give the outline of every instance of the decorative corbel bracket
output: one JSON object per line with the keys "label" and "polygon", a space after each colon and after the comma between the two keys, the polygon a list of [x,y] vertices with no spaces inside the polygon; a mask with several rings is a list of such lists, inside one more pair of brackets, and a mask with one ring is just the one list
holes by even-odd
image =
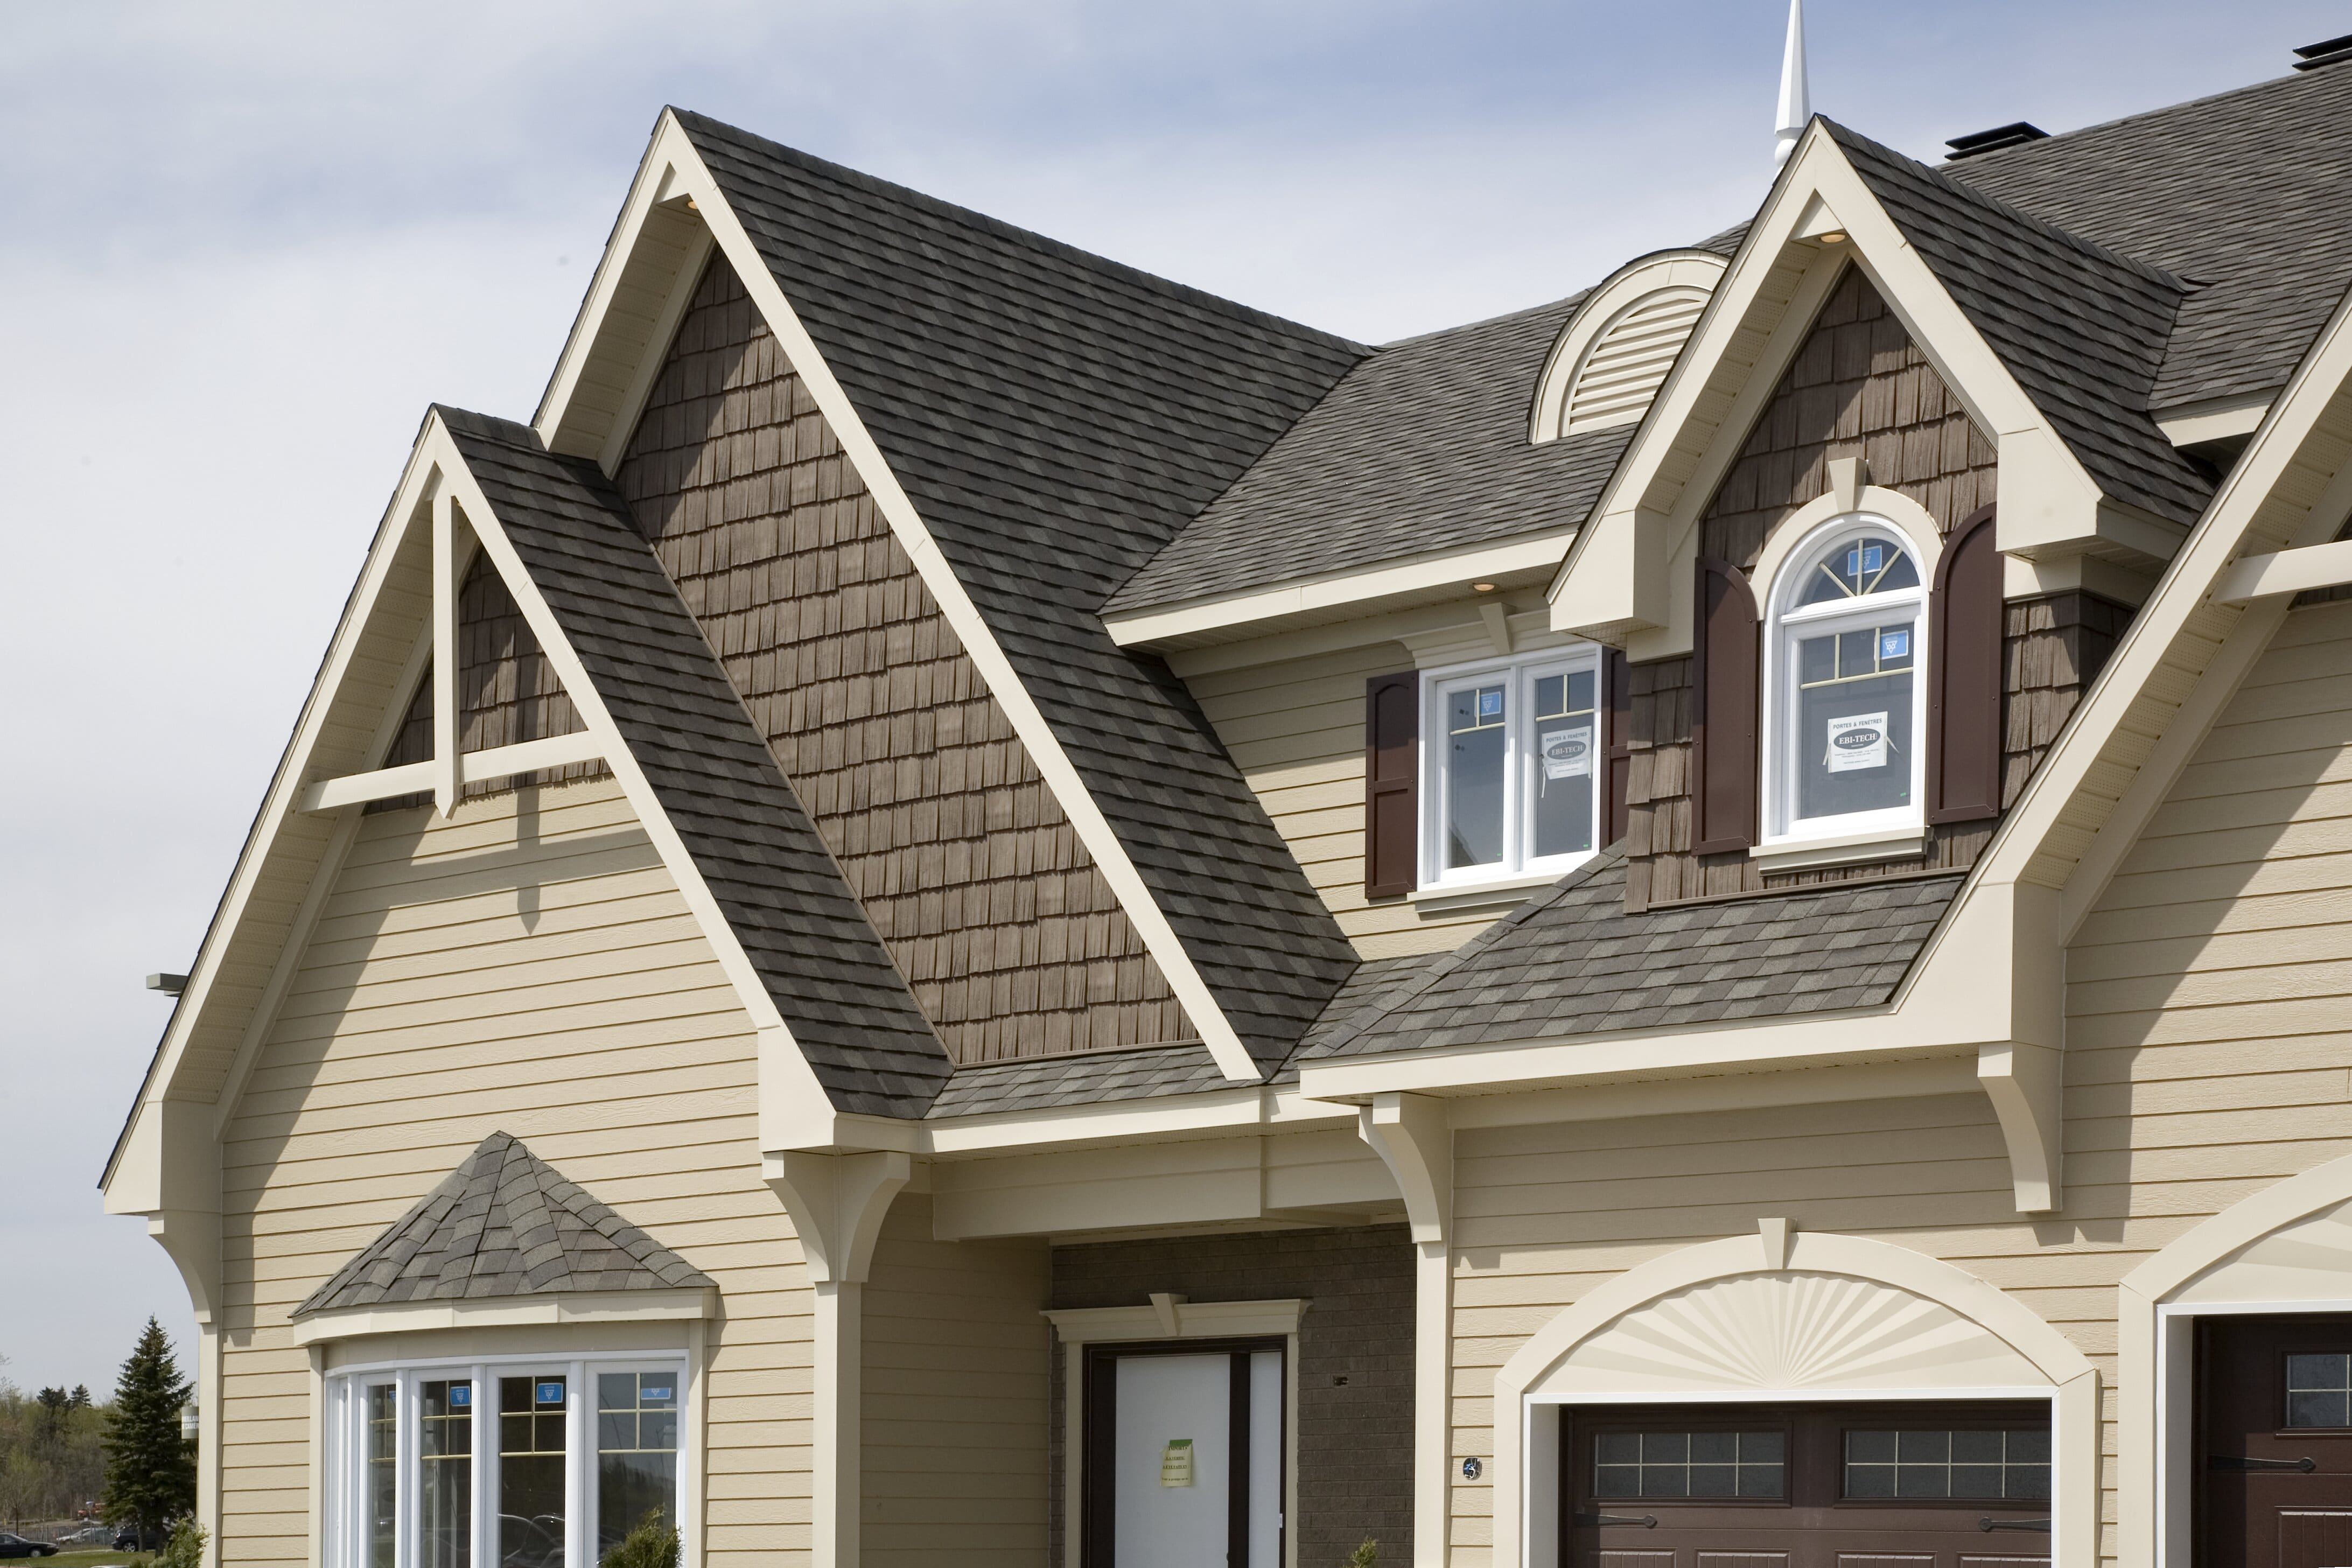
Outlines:
{"label": "decorative corbel bracket", "polygon": [[863,1283],[868,1275],[879,1230],[894,1198],[911,1178],[911,1158],[903,1152],[875,1152],[844,1154],[782,1151],[763,1155],[763,1179],[785,1205],[798,1235],[812,1280],[821,1284]]}
{"label": "decorative corbel bracket", "polygon": [[1421,1244],[1444,1244],[1449,1236],[1453,1194],[1452,1131],[1445,1105],[1439,1100],[1412,1093],[1382,1092],[1359,1110],[1359,1136],[1379,1155],[1395,1178],[1405,1203],[1413,1242]]}
{"label": "decorative corbel bracket", "polygon": [[2055,1212],[2062,1204],[2063,1057],[2060,1049],[2010,1040],[1979,1047],[1978,1078],[1990,1099],[2003,1136],[2011,1165],[2017,1209],[2027,1214]]}

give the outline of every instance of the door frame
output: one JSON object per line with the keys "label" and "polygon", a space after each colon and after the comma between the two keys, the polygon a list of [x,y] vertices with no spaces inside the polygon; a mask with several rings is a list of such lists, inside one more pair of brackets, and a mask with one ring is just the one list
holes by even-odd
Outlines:
{"label": "door frame", "polygon": [[[1277,1531],[1277,1559],[1287,1561],[1290,1479],[1291,1346],[1287,1337],[1263,1336],[1251,1338],[1137,1342],[1098,1342],[1081,1346],[1079,1390],[1085,1405],[1079,1425],[1084,1451],[1079,1471],[1083,1507],[1076,1511],[1076,1568],[1116,1568],[1116,1556],[1106,1531],[1115,1531],[1116,1366],[1125,1358],[1223,1355],[1234,1363],[1232,1383],[1247,1394],[1249,1356],[1270,1351],[1284,1357],[1278,1426],[1284,1491]],[[1235,1407],[1229,1403],[1228,1564],[1233,1541],[1246,1538],[1249,1503],[1248,1472],[1250,1460],[1249,1406],[1245,1402]]]}
{"label": "door frame", "polygon": [[1236,1342],[1281,1351],[1284,1356],[1282,1427],[1283,1481],[1281,1549],[1282,1568],[1297,1568],[1296,1531],[1290,1528],[1297,1509],[1297,1415],[1298,1399],[1299,1321],[1312,1302],[1305,1299],[1193,1303],[1170,1293],[1154,1292],[1147,1307],[1050,1310],[1045,1313],[1064,1348],[1060,1375],[1064,1409],[1063,1535],[1066,1559],[1076,1568],[1084,1568],[1087,1538],[1087,1398],[1086,1373],[1091,1348],[1212,1354]]}

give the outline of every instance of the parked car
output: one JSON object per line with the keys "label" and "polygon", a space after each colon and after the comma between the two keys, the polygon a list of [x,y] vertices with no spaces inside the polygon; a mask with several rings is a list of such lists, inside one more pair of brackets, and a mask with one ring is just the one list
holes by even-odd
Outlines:
{"label": "parked car", "polygon": [[57,1555],[59,1547],[50,1542],[35,1541],[6,1531],[0,1531],[0,1559],[26,1558]]}
{"label": "parked car", "polygon": [[158,1531],[145,1531],[143,1539],[141,1531],[134,1526],[124,1526],[118,1530],[112,1539],[112,1551],[149,1551],[159,1550],[164,1542],[164,1532]]}

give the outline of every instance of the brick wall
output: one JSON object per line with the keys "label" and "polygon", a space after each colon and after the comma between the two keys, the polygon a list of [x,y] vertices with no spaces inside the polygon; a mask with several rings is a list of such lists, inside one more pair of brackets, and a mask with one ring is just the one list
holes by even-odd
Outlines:
{"label": "brick wall", "polygon": [[[1412,1538],[1413,1251],[1403,1226],[1377,1226],[1325,1231],[1182,1237],[1057,1247],[1053,1255],[1052,1303],[1057,1309],[1142,1305],[1153,1291],[1170,1291],[1197,1301],[1306,1298],[1312,1303],[1301,1319],[1297,1373],[1297,1510],[1288,1522],[1301,1564],[1334,1568],[1367,1536],[1377,1539],[1390,1563],[1409,1559]],[[1066,1564],[1063,1436],[1066,1349],[1056,1346],[1053,1418],[1053,1563]]]}

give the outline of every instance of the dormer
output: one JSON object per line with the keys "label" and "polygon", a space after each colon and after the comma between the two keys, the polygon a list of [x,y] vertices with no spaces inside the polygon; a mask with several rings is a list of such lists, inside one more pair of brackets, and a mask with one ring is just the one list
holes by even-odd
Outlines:
{"label": "dormer", "polygon": [[1689,337],[1728,263],[1724,256],[1700,249],[1656,253],[1633,261],[1593,290],[1569,321],[1547,359],[1533,406],[1529,439],[1535,443],[1637,423],[1647,410]]}

